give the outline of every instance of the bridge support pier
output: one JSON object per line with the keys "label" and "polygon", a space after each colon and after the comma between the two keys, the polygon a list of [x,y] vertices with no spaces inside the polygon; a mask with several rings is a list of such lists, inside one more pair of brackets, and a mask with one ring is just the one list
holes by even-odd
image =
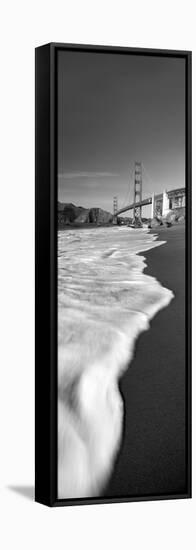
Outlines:
{"label": "bridge support pier", "polygon": [[135,166],[134,187],[134,199],[133,220],[133,224],[142,224],[142,207],[137,205],[137,203],[141,203],[142,199],[142,166],[141,162],[135,162]]}
{"label": "bridge support pier", "polygon": [[114,196],[113,199],[113,224],[116,225],[117,223],[117,218],[118,204],[118,200],[117,196]]}
{"label": "bridge support pier", "polygon": [[155,193],[153,193],[152,196],[151,212],[151,219],[153,219],[155,214]]}
{"label": "bridge support pier", "polygon": [[163,200],[162,215],[163,217],[167,215],[168,214],[170,210],[169,205],[169,199],[168,194],[166,190],[164,190],[163,193]]}

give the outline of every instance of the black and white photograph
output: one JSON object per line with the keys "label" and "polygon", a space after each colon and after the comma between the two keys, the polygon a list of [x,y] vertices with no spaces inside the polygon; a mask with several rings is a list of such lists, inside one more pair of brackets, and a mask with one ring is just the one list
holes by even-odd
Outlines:
{"label": "black and white photograph", "polygon": [[58,426],[57,499],[111,499],[164,498],[189,496],[189,487],[187,423],[187,364],[186,357],[187,341],[186,318],[187,296],[186,279],[187,176],[186,135],[187,131],[186,58],[182,55],[113,51],[68,50],[60,48],[57,55],[57,319],[58,344],[57,357]]}

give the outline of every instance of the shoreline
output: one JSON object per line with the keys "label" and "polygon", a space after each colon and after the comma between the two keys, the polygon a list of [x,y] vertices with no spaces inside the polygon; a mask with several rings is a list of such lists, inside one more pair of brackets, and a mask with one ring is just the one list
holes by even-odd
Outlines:
{"label": "shoreline", "polygon": [[134,356],[125,373],[121,378],[119,386],[125,405],[124,434],[122,444],[113,473],[104,492],[104,497],[109,497],[175,494],[184,493],[186,485],[185,422],[185,402],[184,389],[185,367],[185,225],[175,225],[169,228],[161,227],[154,228],[150,232],[159,236],[157,240],[168,241],[159,247],[141,253],[146,259],[146,267],[143,273],[154,277],[165,287],[173,291],[175,296],[170,305],[158,312],[150,323],[150,329],[139,336],[136,342]]}

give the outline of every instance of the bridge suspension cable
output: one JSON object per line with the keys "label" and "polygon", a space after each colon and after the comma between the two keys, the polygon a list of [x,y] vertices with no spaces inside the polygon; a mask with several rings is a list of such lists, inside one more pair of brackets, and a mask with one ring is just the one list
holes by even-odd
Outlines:
{"label": "bridge suspension cable", "polygon": [[132,193],[131,185],[132,187],[134,169],[133,166],[131,166],[130,171],[130,178],[128,184],[128,191],[127,189],[126,193],[124,197],[124,200],[120,202],[119,209],[123,208],[127,203],[131,202],[131,191]]}
{"label": "bridge suspension cable", "polygon": [[[133,212],[133,218],[141,219],[141,210],[142,208],[141,203],[145,201],[143,197],[143,180],[146,181],[147,179],[150,184],[152,189],[152,186],[151,180],[143,163],[139,161],[134,161],[134,163],[131,163],[130,172],[130,178],[128,181],[128,189],[124,197],[124,200],[118,203],[118,198],[116,195],[114,198],[113,208],[114,214],[116,217],[116,212],[124,210],[128,204],[132,204]],[[146,203],[148,205],[148,199]]]}
{"label": "bridge suspension cable", "polygon": [[142,169],[144,177],[144,181],[150,182],[149,183],[151,187],[151,188],[150,192],[152,193],[156,186],[154,184],[153,186],[153,181],[151,177],[146,169],[145,165],[144,164],[143,162],[142,165]]}

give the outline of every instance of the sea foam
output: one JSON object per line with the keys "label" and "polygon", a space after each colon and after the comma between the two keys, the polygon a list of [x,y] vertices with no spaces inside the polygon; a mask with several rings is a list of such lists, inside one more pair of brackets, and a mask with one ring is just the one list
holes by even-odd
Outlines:
{"label": "sea foam", "polygon": [[121,445],[124,407],[118,384],[119,378],[128,367],[134,351],[135,340],[140,332],[148,329],[150,319],[162,308],[168,305],[173,296],[172,292],[164,287],[153,277],[144,274],[145,258],[136,254],[164,244],[146,230],[114,227],[59,231],[58,236],[58,498],[71,498],[96,497],[101,494],[110,476],[115,463],[115,459]]}

